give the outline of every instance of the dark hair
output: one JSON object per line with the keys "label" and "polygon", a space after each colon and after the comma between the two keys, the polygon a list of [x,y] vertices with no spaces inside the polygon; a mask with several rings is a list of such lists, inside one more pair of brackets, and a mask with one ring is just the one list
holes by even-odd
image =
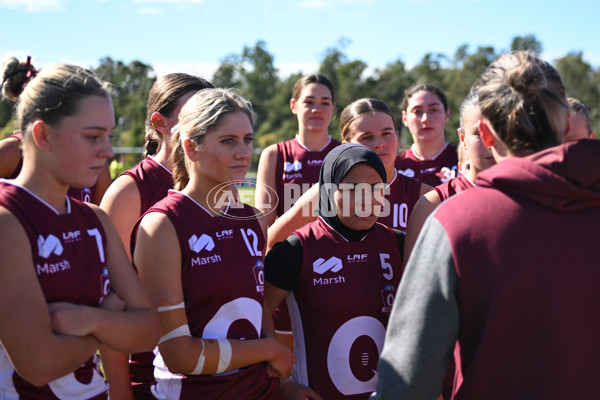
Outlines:
{"label": "dark hair", "polygon": [[580,101],[574,98],[569,97],[567,100],[569,106],[574,116],[578,114],[583,116],[585,120],[586,130],[589,135],[593,132],[591,126],[591,117],[590,108],[586,105]]}
{"label": "dark hair", "polygon": [[305,75],[299,78],[294,85],[292,93],[293,100],[298,100],[304,87],[310,84],[315,83],[320,84],[325,86],[329,89],[331,96],[332,102],[335,102],[335,94],[334,87],[331,81],[324,75],[318,73],[312,74]]}
{"label": "dark hair", "polygon": [[182,108],[180,113],[179,122],[176,126],[171,141],[172,149],[171,160],[174,166],[173,171],[174,188],[181,191],[189,182],[185,153],[182,142],[182,138],[190,138],[194,144],[201,145],[206,134],[217,127],[222,118],[225,114],[239,111],[245,113],[248,117],[252,126],[254,126],[255,118],[251,103],[245,98],[229,89],[214,88],[200,91],[190,98]]}
{"label": "dark hair", "polygon": [[523,156],[559,144],[568,122],[569,109],[565,96],[565,91],[560,75],[549,63],[526,51],[518,51],[505,54],[487,68],[481,77],[479,91],[479,100],[482,116],[489,120],[494,130],[510,152],[517,156]]}
{"label": "dark hair", "polygon": [[[109,85],[98,79],[92,71],[76,66],[63,64],[45,68],[34,77],[27,73],[22,73],[21,64],[14,57],[3,63],[3,94],[16,101],[16,116],[19,128],[23,135],[24,140],[28,137],[30,124],[39,119],[52,126],[58,125],[64,118],[72,116],[77,113],[80,100],[90,96],[100,96],[110,98]],[[33,66],[29,67],[34,71]]]}
{"label": "dark hair", "polygon": [[403,111],[407,111],[410,98],[416,93],[420,91],[424,91],[432,93],[436,95],[439,99],[444,107],[444,111],[448,111],[448,102],[446,97],[444,93],[441,89],[434,85],[430,83],[422,83],[408,89],[404,91],[404,96],[401,104],[401,108]]}
{"label": "dark hair", "polygon": [[153,113],[157,112],[166,117],[170,117],[174,110],[178,101],[182,96],[191,91],[196,91],[208,88],[214,88],[213,84],[202,78],[184,73],[174,73],[163,76],[155,81],[149,93],[147,108],[146,131],[145,139],[146,143],[146,150],[143,155],[144,159],[147,155],[155,155],[160,149],[163,138],[160,132],[155,129],[151,122],[151,117]]}
{"label": "dark hair", "polygon": [[364,114],[384,113],[389,115],[393,122],[395,131],[397,131],[397,122],[391,110],[387,105],[387,104],[380,100],[371,98],[363,98],[355,101],[343,109],[340,115],[340,127],[342,139],[349,142],[351,138],[350,137],[349,127],[355,119]]}

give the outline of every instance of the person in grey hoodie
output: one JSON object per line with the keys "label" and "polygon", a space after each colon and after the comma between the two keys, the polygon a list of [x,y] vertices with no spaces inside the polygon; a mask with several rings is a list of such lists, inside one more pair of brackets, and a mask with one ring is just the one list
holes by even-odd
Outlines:
{"label": "person in grey hoodie", "polygon": [[550,64],[526,52],[507,53],[490,65],[482,76],[479,94],[482,117],[479,128],[483,140],[499,163],[478,175],[475,188],[454,196],[445,202],[426,220],[403,276],[389,322],[383,351],[378,366],[379,381],[372,399],[435,399],[439,396],[443,379],[454,350],[456,365],[453,399],[537,399],[596,398],[599,392],[600,324],[596,307],[600,300],[600,263],[597,247],[600,230],[600,142],[587,139],[559,146],[571,122],[561,77]]}

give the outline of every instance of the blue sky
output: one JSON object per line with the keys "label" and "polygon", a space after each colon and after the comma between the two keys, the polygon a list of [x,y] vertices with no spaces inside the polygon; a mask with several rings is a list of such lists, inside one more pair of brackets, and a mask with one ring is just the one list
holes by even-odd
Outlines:
{"label": "blue sky", "polygon": [[492,46],[498,51],[509,48],[512,38],[517,35],[534,34],[544,48],[543,57],[550,61],[574,51],[581,51],[585,60],[595,67],[600,66],[600,41],[597,27],[600,4],[597,0],[581,0],[572,3],[552,0],[254,0],[0,0],[0,58],[32,56],[37,67],[58,63],[73,63],[88,67],[98,65],[100,59],[107,56],[127,63],[136,60],[152,65],[158,75],[176,71],[195,73],[210,79],[221,60],[229,54],[240,54],[244,46],[253,46],[259,40],[264,40],[268,51],[275,56],[275,66],[285,75],[294,72],[314,72],[327,48],[337,46],[342,37],[348,40],[343,50],[350,60],[360,59],[373,68],[382,67],[399,59],[411,67],[428,52],[444,54],[451,57],[460,45],[468,43],[470,53],[478,46]]}

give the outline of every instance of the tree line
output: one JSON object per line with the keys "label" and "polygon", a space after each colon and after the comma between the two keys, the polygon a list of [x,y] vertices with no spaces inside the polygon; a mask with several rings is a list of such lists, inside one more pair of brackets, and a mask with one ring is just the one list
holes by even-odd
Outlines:
{"label": "tree line", "polygon": [[[400,59],[369,72],[369,64],[361,60],[350,60],[344,52],[349,40],[341,39],[336,46],[326,49],[317,71],[304,71],[323,73],[331,79],[336,89],[336,112],[330,128],[331,135],[340,138],[337,117],[342,109],[356,99],[364,97],[375,97],[387,103],[401,122],[400,106],[404,90],[418,83],[429,82],[441,87],[447,95],[451,114],[446,131],[448,140],[456,144],[458,140],[455,129],[458,125],[460,103],[486,67],[500,55],[511,50],[530,50],[540,56],[543,45],[532,35],[514,37],[507,49],[496,49],[491,46],[480,46],[472,50],[468,44],[460,45],[452,56],[439,53],[426,53],[418,63],[410,68]],[[222,59],[218,68],[210,80],[215,86],[236,88],[252,101],[258,118],[255,128],[256,139],[255,146],[263,148],[270,144],[293,137],[297,130],[297,121],[288,108],[294,82],[302,75],[298,73],[282,78],[274,63],[274,57],[268,50],[265,42],[259,39],[254,46],[244,46],[240,54],[230,54]],[[147,96],[156,76],[152,66],[139,61],[134,61],[128,64],[106,57],[101,59],[98,66],[91,68],[98,76],[112,84],[117,128],[114,133],[113,147],[143,147],[144,141]],[[594,131],[600,132],[599,114],[600,102],[600,68],[595,68],[583,59],[583,52],[571,52],[558,59],[550,60],[562,76],[568,96],[577,98],[591,108]],[[17,128],[13,116],[13,104],[4,98],[0,103],[0,139],[9,135]],[[409,146],[412,141],[406,129],[402,129],[400,136],[402,148]],[[136,159],[130,159],[128,163],[135,163]]]}

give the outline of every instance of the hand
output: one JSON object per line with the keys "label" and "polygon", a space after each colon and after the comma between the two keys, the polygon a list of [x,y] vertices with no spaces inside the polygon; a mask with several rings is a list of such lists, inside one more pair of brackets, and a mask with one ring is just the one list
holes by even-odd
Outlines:
{"label": "hand", "polygon": [[289,380],[282,384],[280,389],[282,393],[285,400],[304,400],[308,399],[317,400],[323,400],[323,398],[311,389],[303,385],[294,382]]}
{"label": "hand", "polygon": [[274,356],[271,360],[267,361],[268,368],[267,369],[267,374],[272,377],[273,371],[275,372],[275,376],[282,380],[286,379],[290,376],[292,367],[296,360],[293,354],[288,347],[276,339],[268,338],[273,342]]}
{"label": "hand", "polygon": [[125,303],[116,293],[111,290],[104,298],[100,304],[100,308],[111,311],[118,311],[116,312],[124,311],[125,307]]}
{"label": "hand", "polygon": [[57,333],[66,334],[82,337],[89,335],[94,331],[92,313],[93,308],[91,307],[65,302],[56,302],[48,305],[50,313],[52,330]]}

